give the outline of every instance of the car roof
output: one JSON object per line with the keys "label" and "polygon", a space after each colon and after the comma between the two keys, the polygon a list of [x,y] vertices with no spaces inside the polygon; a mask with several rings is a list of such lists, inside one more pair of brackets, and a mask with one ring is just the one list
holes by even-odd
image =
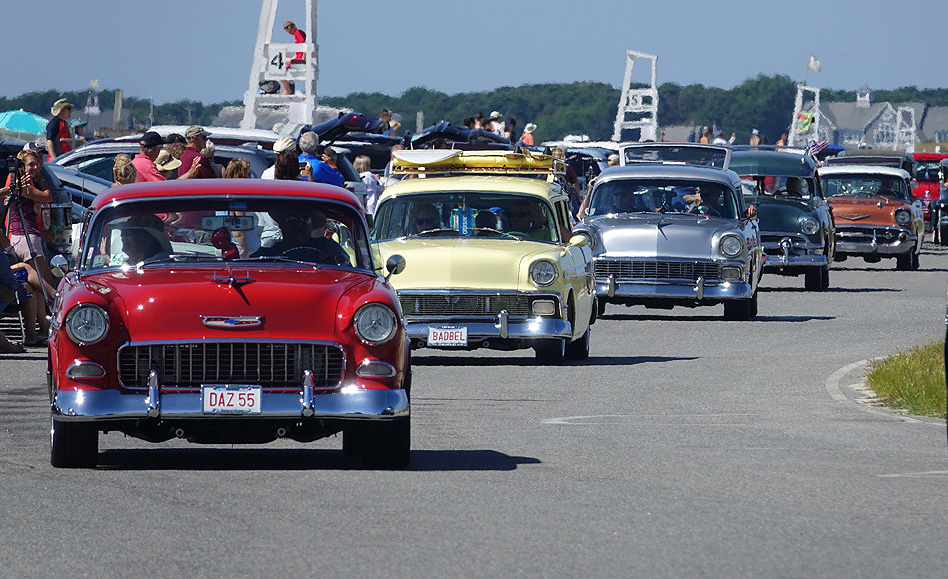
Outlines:
{"label": "car roof", "polygon": [[486,191],[537,196],[552,200],[565,195],[545,179],[522,177],[492,176],[477,175],[461,175],[461,176],[415,179],[404,179],[386,187],[379,200],[400,195],[420,193],[426,193],[468,191]]}
{"label": "car roof", "polygon": [[907,171],[899,168],[877,165],[842,164],[838,165],[828,166],[820,168],[819,173],[821,177],[856,174],[874,175],[893,176],[908,179],[912,178]]}
{"label": "car roof", "polygon": [[738,177],[733,171],[710,167],[690,165],[655,165],[614,166],[604,169],[598,178],[597,183],[615,179],[677,179],[700,180],[732,185]]}
{"label": "car roof", "polygon": [[911,153],[914,160],[919,161],[940,161],[944,159],[948,159],[948,153],[935,153],[925,151],[927,152],[915,152]]}
{"label": "car roof", "polygon": [[743,176],[785,176],[808,177],[812,176],[817,168],[817,164],[811,157],[796,153],[772,151],[755,151],[743,150],[732,152],[730,164],[730,169]]}
{"label": "car roof", "polygon": [[98,196],[93,207],[97,210],[111,203],[174,196],[202,197],[227,196],[234,198],[249,196],[269,196],[281,198],[296,197],[300,198],[323,199],[344,203],[361,212],[361,206],[357,198],[350,192],[344,189],[330,185],[297,181],[249,179],[192,179],[157,182],[144,182],[112,187]]}

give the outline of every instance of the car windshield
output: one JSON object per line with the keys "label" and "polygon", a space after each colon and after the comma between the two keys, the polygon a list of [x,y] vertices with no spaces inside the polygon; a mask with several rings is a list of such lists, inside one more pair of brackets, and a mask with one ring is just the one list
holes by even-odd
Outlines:
{"label": "car windshield", "polygon": [[920,180],[940,180],[940,175],[939,169],[940,167],[940,162],[935,160],[931,161],[914,161],[916,178]]}
{"label": "car windshield", "polygon": [[379,241],[404,237],[502,237],[559,242],[552,207],[542,198],[498,192],[446,192],[429,194],[405,195],[392,198],[382,203],[375,216],[374,239]]}
{"label": "car windshield", "polygon": [[902,200],[909,200],[907,186],[904,180],[897,176],[879,175],[835,175],[822,177],[824,191],[827,197],[846,197],[869,198],[875,197]]}
{"label": "car windshield", "polygon": [[589,216],[629,213],[684,213],[701,214],[732,219],[738,219],[738,210],[734,194],[728,187],[720,183],[686,180],[673,180],[667,179],[651,180],[616,179],[600,183],[593,192],[589,212]]}
{"label": "car windshield", "polygon": [[810,199],[816,189],[816,182],[813,178],[770,176],[761,176],[751,177],[743,176],[742,181],[744,196],[756,196],[754,195],[806,199]]}
{"label": "car windshield", "polygon": [[193,199],[175,197],[163,199],[124,202],[101,209],[93,218],[80,262],[84,269],[126,269],[137,266],[189,263],[218,263],[222,261],[284,263],[304,262],[326,266],[354,267],[371,270],[372,264],[364,223],[360,214],[351,207],[323,200],[272,198],[209,198]]}

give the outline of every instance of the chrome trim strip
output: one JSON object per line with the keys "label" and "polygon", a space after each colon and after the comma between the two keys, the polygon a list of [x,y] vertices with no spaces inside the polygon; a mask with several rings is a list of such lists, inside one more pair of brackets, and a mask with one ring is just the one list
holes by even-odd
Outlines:
{"label": "chrome trim strip", "polygon": [[157,373],[154,369],[149,372],[148,383],[148,394],[145,401],[147,406],[147,416],[152,417],[156,417],[160,415],[160,386]]}
{"label": "chrome trim strip", "polygon": [[410,338],[427,342],[429,326],[450,325],[462,325],[467,327],[469,343],[474,339],[523,339],[553,338],[558,337],[571,338],[573,333],[571,324],[565,320],[557,318],[534,318],[524,321],[508,322],[506,338],[501,337],[501,328],[498,324],[479,322],[468,323],[461,320],[422,322],[409,322],[406,327],[407,332]]}
{"label": "chrome trim strip", "polygon": [[[117,390],[79,391],[57,391],[52,407],[52,413],[60,420],[99,422],[144,418],[148,416],[148,406],[145,395],[139,393],[123,394]],[[410,406],[407,394],[404,389],[368,389],[354,388],[345,392],[338,391],[314,396],[314,406],[313,419],[345,418],[360,419],[379,419],[386,420],[410,415]],[[300,392],[278,393],[264,393],[261,403],[262,413],[252,415],[203,414],[202,392],[169,393],[160,394],[161,419],[192,419],[210,422],[226,420],[251,420],[275,418],[299,419],[303,410]]]}

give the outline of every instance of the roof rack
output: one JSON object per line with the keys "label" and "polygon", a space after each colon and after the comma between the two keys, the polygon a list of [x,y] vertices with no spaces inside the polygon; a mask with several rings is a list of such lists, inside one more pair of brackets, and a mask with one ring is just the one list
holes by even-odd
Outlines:
{"label": "roof rack", "polygon": [[433,176],[474,175],[497,175],[543,177],[552,182],[558,179],[565,180],[566,170],[565,161],[548,155],[537,154],[526,151],[517,152],[503,151],[474,151],[433,149],[434,150],[393,150],[393,173],[420,177]]}

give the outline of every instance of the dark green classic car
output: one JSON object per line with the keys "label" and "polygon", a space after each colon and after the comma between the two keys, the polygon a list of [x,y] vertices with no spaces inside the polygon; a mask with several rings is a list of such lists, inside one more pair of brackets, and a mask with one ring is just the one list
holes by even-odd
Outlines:
{"label": "dark green classic car", "polygon": [[805,290],[822,290],[829,287],[829,267],[835,255],[835,227],[830,209],[825,199],[817,172],[817,163],[811,156],[793,152],[762,150],[746,150],[732,152],[730,168],[741,176],[746,205],[756,205],[762,241],[766,259],[764,271],[780,275],[795,276],[803,275]]}

